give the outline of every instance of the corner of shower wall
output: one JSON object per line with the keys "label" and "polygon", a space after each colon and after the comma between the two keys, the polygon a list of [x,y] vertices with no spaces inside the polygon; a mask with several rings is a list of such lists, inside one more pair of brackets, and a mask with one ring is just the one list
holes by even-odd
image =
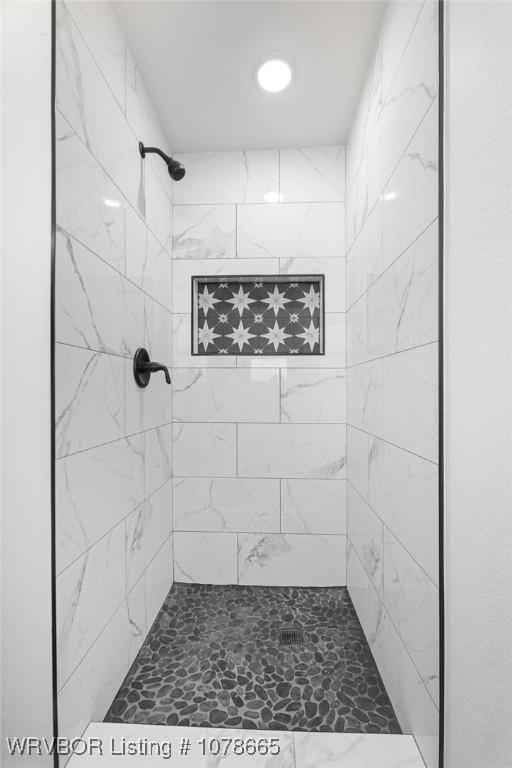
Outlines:
{"label": "corner of shower wall", "polygon": [[437,370],[438,166],[438,0],[388,3],[374,61],[362,94],[347,151],[347,426],[348,482],[347,494],[348,589],[403,731],[414,735],[428,768],[438,766],[439,701],[438,566]]}
{"label": "corner of shower wall", "polygon": [[154,375],[147,389],[137,389],[132,372],[132,356],[139,345],[148,348],[153,359],[171,366],[172,299],[171,221],[172,187],[165,166],[156,158],[140,159],[138,140],[166,148],[166,141],[110,3],[58,2],[56,8],[56,197],[57,208],[55,334],[56,442],[57,674],[60,736],[78,737],[91,720],[102,720],[149,630],[173,581],[172,524],[172,397],[162,375]]}
{"label": "corner of shower wall", "polygon": [[[345,271],[345,146],[191,153],[176,156],[186,168],[186,177],[174,186],[173,212],[174,518],[175,581],[221,584],[288,586],[338,586],[346,584]],[[325,327],[326,351],[324,356],[236,355],[191,356],[191,277],[211,275],[284,275],[325,274]]]}

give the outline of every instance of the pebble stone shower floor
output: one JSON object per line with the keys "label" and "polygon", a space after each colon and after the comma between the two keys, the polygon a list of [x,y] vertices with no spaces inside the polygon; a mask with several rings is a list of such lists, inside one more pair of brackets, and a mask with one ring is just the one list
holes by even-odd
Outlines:
{"label": "pebble stone shower floor", "polygon": [[[401,730],[346,588],[314,588],[198,585],[174,584],[123,684],[104,719],[109,722],[254,729],[400,734]],[[303,631],[303,645],[280,645],[281,631],[290,629]]]}

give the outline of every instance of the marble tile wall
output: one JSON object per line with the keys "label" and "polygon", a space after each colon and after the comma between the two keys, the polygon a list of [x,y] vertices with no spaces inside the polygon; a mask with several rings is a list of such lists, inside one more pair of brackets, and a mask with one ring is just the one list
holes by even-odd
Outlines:
{"label": "marble tile wall", "polygon": [[[266,585],[344,585],[346,581],[346,512],[345,191],[345,149],[339,146],[301,149],[185,154],[177,156],[188,171],[184,179],[173,187],[173,367],[174,468],[173,489],[175,577],[177,581]],[[318,274],[325,274],[326,319],[324,356],[191,356],[191,277],[213,275]]]}
{"label": "marble tile wall", "polygon": [[61,736],[78,737],[91,720],[103,718],[173,582],[172,517],[172,395],[162,376],[154,376],[146,390],[137,389],[131,372],[133,354],[138,346],[147,346],[153,357],[171,365],[172,301],[171,217],[172,189],[165,167],[152,157],[143,162],[138,154],[138,139],[165,147],[165,140],[136,67],[109,3],[57,2],[56,123],[56,195],[57,201],[55,330],[56,342],[56,526],[59,723]]}
{"label": "marble tile wall", "polygon": [[347,359],[347,480],[348,588],[404,733],[414,734],[428,768],[436,768],[439,711],[437,438],[438,434],[437,365],[438,171],[438,111],[437,3],[431,0],[389,1],[374,59],[363,91],[347,149],[346,290]]}

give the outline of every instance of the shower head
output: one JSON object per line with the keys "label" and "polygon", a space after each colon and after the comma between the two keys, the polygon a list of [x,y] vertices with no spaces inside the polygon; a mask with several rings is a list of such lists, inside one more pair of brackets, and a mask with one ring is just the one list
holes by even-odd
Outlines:
{"label": "shower head", "polygon": [[186,172],[184,167],[177,161],[156,147],[145,147],[143,143],[139,141],[139,151],[142,158],[145,158],[147,153],[156,153],[164,160],[167,165],[169,174],[174,181],[179,181],[184,177]]}

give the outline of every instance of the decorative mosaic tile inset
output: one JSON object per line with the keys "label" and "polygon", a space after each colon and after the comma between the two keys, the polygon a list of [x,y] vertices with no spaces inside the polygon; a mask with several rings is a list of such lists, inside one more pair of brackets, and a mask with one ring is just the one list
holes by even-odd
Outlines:
{"label": "decorative mosaic tile inset", "polygon": [[303,275],[291,277],[287,276],[213,276],[192,278],[192,355],[319,355],[324,353],[324,275]]}
{"label": "decorative mosaic tile inset", "polygon": [[[346,588],[265,587],[225,585],[174,584],[142,648],[104,720],[112,722],[251,729],[371,733],[402,733]],[[304,643],[285,645],[280,643],[283,630],[300,631]]]}

